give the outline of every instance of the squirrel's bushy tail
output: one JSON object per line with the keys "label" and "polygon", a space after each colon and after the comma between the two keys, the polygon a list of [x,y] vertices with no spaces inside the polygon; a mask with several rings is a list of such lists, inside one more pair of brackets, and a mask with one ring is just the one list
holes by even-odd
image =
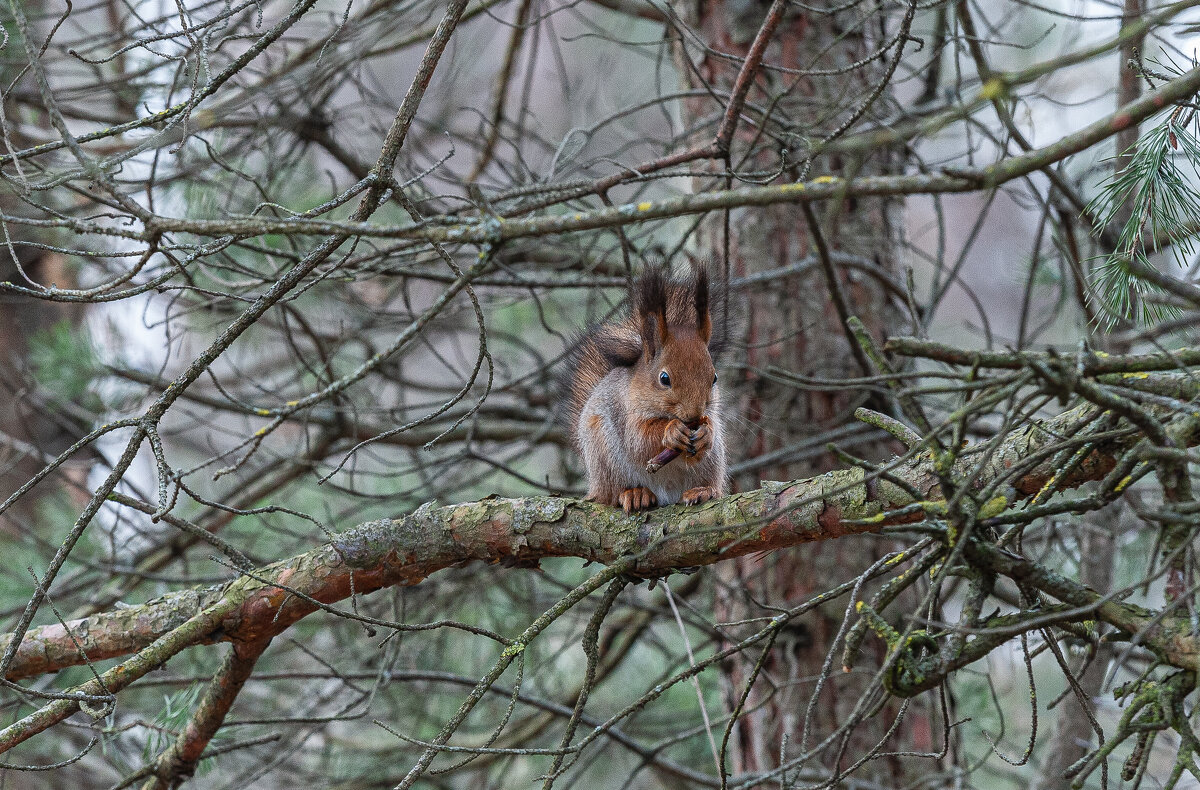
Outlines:
{"label": "squirrel's bushy tail", "polygon": [[623,317],[593,326],[580,336],[568,358],[564,379],[568,391],[566,414],[569,431],[574,435],[581,412],[592,392],[603,378],[618,367],[633,367],[644,351],[641,331],[643,315],[664,313],[668,325],[695,331],[699,327],[697,308],[701,306],[710,314],[711,329],[710,352],[715,357],[728,338],[727,327],[723,325],[725,292],[709,285],[706,271],[695,269],[685,280],[671,280],[662,267],[651,267],[634,283],[629,302],[631,306],[629,313]]}

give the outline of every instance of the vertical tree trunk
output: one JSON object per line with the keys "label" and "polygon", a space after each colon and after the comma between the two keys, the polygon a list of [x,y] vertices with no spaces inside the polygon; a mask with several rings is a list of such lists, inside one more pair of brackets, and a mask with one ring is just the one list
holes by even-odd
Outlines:
{"label": "vertical tree trunk", "polygon": [[[47,454],[51,457],[62,451],[76,436],[70,417],[56,413],[54,404],[46,402],[34,388],[29,356],[31,338],[49,330],[59,321],[70,320],[79,313],[55,304],[19,295],[0,294],[0,471],[0,502],[43,467]],[[32,248],[17,246],[17,262],[8,249],[0,249],[0,280],[21,283],[23,279],[16,263],[32,279],[40,283],[54,283],[61,287],[70,287],[72,282],[62,255]],[[12,533],[34,525],[38,503],[62,481],[64,475],[79,475],[78,461],[66,464],[0,516],[0,531]],[[0,211],[10,208],[9,195],[0,195]]]}
{"label": "vertical tree trunk", "polygon": [[[63,320],[78,321],[83,311],[59,304],[10,293],[0,293],[0,502],[42,469],[46,455],[57,455],[79,434],[73,420],[47,403],[33,390],[29,355],[31,339]],[[33,243],[52,245],[56,239],[49,235],[38,236],[29,226],[10,226],[7,234],[13,245],[0,244],[0,281],[29,286],[29,281],[66,288],[74,287],[74,277],[63,255],[28,244]],[[78,461],[71,461],[0,516],[0,531],[12,533],[34,526],[38,503],[70,474],[80,479],[83,474]],[[13,179],[0,186],[0,211],[6,214],[30,216],[35,210],[17,195],[19,180]],[[9,97],[5,96],[5,119],[19,119],[29,126],[41,126],[48,136],[53,133],[44,113],[33,113]],[[22,149],[38,142],[21,133],[21,125],[10,122],[9,137],[14,148]],[[0,68],[0,78],[9,83],[20,67],[20,61]],[[36,14],[42,7],[40,0],[25,0],[27,13]],[[21,52],[22,44],[9,42],[8,53]],[[32,79],[26,74],[23,86],[32,87]]]}
{"label": "vertical tree trunk", "polygon": [[[732,446],[745,448],[742,459],[767,455],[777,461],[736,476],[735,485],[752,488],[759,479],[792,479],[823,470],[831,459],[787,452],[789,448],[853,422],[852,412],[866,397],[852,390],[800,391],[760,375],[770,366],[824,378],[862,376],[819,264],[804,271],[734,295],[734,304],[744,310],[744,368],[738,367],[740,349],[730,356],[737,387],[730,399]],[[838,660],[813,710],[812,730],[803,736],[807,707],[845,612],[846,598],[806,618],[802,628],[783,634],[761,672],[731,741],[731,772],[769,771],[818,742],[846,721],[883,654],[863,655],[861,670],[843,676]],[[781,147],[793,163],[806,151],[804,141],[820,141],[854,113],[883,78],[894,49],[884,59],[831,76],[801,76],[763,69],[750,96],[751,107],[770,107],[783,91],[762,135],[760,115],[749,109],[732,148],[735,170],[779,171]],[[763,607],[790,607],[864,570],[888,548],[881,541],[835,540],[763,558],[748,558],[720,565],[717,619],[728,621],[774,613]],[[895,273],[900,250],[899,199],[830,201],[813,207],[822,234],[831,250],[859,255],[868,265],[853,269],[837,266],[837,277],[850,313],[861,318],[877,341],[898,323],[900,315],[878,277]],[[763,63],[797,70],[838,69],[860,62],[895,30],[878,15],[863,21],[857,11],[821,14],[792,9],[778,29]],[[706,52],[691,52],[695,69],[682,68],[694,90],[705,82],[726,96],[741,63],[724,55],[745,56],[766,6],[718,0],[679,4],[678,11],[708,45]],[[735,277],[796,265],[816,249],[803,213],[797,206],[775,206],[732,214],[727,264]],[[941,736],[925,706],[914,704],[897,733],[884,739],[898,705],[890,703],[881,714],[855,728],[841,753],[836,745],[802,767],[827,773],[845,768],[883,741],[881,751],[939,749]],[[817,156],[807,177],[887,174],[901,171],[904,161],[899,151],[877,148],[858,158],[831,153]],[[899,757],[869,762],[855,775],[899,787],[931,769],[927,760],[910,776]],[[701,257],[724,261],[724,218],[713,215],[702,230]],[[727,702],[732,710],[752,672],[755,656],[727,667]],[[712,115],[712,101],[694,100],[689,109],[693,123]],[[890,455],[893,447],[846,447],[869,458]],[[892,103],[886,87],[871,107],[885,113]],[[779,181],[796,180],[803,165],[786,168]],[[750,144],[757,147],[741,164]]]}

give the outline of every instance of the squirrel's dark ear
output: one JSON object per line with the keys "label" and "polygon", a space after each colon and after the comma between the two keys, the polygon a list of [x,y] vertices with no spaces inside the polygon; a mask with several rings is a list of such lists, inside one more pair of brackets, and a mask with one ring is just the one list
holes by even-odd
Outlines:
{"label": "squirrel's dark ear", "polygon": [[708,275],[707,269],[698,265],[695,269],[695,278],[694,295],[697,324],[697,333],[701,340],[707,344],[711,338],[712,332],[712,324],[710,312],[710,299]]}
{"label": "squirrel's dark ear", "polygon": [[667,301],[668,287],[665,273],[661,267],[652,267],[647,269],[639,279],[635,287],[635,298],[636,310],[641,329],[643,354],[647,360],[653,358],[660,348],[668,343],[670,339],[667,322]]}

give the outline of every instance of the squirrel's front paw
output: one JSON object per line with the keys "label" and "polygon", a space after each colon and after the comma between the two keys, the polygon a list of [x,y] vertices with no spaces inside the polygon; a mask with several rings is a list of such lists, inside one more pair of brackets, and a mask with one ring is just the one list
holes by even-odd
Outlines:
{"label": "squirrel's front paw", "polygon": [[643,487],[627,488],[619,495],[618,499],[626,514],[653,508],[657,503],[657,498],[650,489]]}
{"label": "squirrel's front paw", "polygon": [[674,450],[684,457],[685,462],[690,465],[696,464],[703,460],[713,446],[713,433],[710,421],[707,417],[701,417],[696,423],[696,429],[689,428],[687,424],[676,418],[672,419],[665,428],[662,443],[663,448]]}
{"label": "squirrel's front paw", "polygon": [[713,447],[713,432],[708,417],[702,417],[696,430],[691,435],[692,451],[684,459],[690,464],[699,463]]}
{"label": "squirrel's front paw", "polygon": [[662,440],[662,448],[676,451],[682,455],[690,455],[693,450],[692,433],[685,423],[674,417],[666,425]]}
{"label": "squirrel's front paw", "polygon": [[682,421],[675,419],[669,422],[664,432],[663,447],[675,450],[681,454],[688,465],[693,465],[702,461],[711,449],[713,444],[713,433],[710,421],[707,417],[702,417],[697,421],[695,429],[691,429]]}

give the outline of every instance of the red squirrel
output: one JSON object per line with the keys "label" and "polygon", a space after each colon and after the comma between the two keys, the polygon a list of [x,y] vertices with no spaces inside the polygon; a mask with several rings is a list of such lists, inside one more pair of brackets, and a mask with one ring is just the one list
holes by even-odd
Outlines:
{"label": "red squirrel", "polygon": [[716,342],[725,333],[714,333],[707,272],[697,267],[688,280],[670,280],[661,268],[651,267],[635,282],[630,297],[632,311],[624,318],[596,326],[582,336],[575,350],[568,376],[570,430],[587,468],[588,500],[621,507],[628,513],[676,503],[699,504],[726,493],[725,445],[716,372],[713,358]]}

